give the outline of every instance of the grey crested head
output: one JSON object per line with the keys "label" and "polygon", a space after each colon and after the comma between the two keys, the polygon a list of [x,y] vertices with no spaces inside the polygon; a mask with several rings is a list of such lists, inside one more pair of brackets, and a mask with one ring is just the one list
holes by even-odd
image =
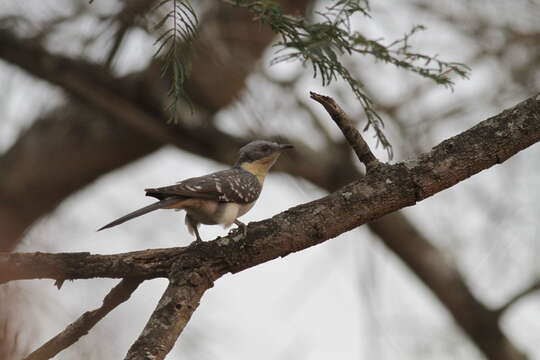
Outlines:
{"label": "grey crested head", "polygon": [[237,166],[243,163],[249,163],[265,159],[270,159],[277,158],[281,152],[281,151],[293,148],[293,146],[289,144],[280,144],[275,142],[263,140],[255,140],[240,148],[239,153],[239,157],[237,162]]}

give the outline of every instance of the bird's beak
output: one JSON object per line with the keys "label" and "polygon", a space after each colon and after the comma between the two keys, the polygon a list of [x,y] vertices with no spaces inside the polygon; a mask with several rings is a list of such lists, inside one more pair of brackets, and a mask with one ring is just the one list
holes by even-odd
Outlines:
{"label": "bird's beak", "polygon": [[294,146],[290,144],[280,144],[279,146],[281,151],[282,150],[290,149],[294,148]]}

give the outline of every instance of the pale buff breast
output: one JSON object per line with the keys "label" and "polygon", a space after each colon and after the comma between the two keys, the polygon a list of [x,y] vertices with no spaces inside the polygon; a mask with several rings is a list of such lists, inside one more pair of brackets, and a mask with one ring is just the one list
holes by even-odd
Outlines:
{"label": "pale buff breast", "polygon": [[233,224],[236,219],[241,216],[248,212],[253,206],[256,203],[254,202],[246,204],[228,203],[222,203],[218,206],[218,210],[215,218],[218,224],[222,224],[226,228]]}
{"label": "pale buff breast", "polygon": [[228,203],[220,203],[209,200],[201,200],[199,199],[195,201],[191,201],[189,205],[183,207],[190,216],[196,221],[203,224],[210,225],[221,224],[225,227],[232,225],[236,219],[249,211],[253,206],[255,202],[246,204]]}

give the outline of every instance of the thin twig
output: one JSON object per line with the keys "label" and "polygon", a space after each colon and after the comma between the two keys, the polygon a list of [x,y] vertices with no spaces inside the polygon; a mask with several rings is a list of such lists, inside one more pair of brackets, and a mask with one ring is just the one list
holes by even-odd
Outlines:
{"label": "thin twig", "polygon": [[375,167],[380,164],[380,163],[374,155],[360,133],[353,125],[353,124],[347,115],[335,101],[330,97],[318,94],[314,92],[310,92],[310,97],[321,104],[327,111],[343,133],[347,141],[354,150],[359,160],[365,165],[368,172]]}
{"label": "thin twig", "polygon": [[116,31],[113,44],[109,52],[105,61],[104,66],[108,69],[110,69],[113,62],[124,39],[131,24],[130,23],[128,27],[126,24],[122,24],[118,30]]}
{"label": "thin twig", "polygon": [[512,296],[506,303],[496,310],[496,314],[497,313],[499,317],[505,312],[512,306],[523,298],[527,296],[536,291],[540,290],[540,280],[537,280],[528,286]]}
{"label": "thin twig", "polygon": [[49,359],[55,356],[61,351],[75,343],[83,336],[87,334],[91,328],[111,311],[122,303],[127,301],[143,280],[136,278],[128,278],[123,280],[117,285],[106,295],[100,308],[86,312],[75,321],[69,325],[61,332],[25,358],[24,360],[44,360]]}

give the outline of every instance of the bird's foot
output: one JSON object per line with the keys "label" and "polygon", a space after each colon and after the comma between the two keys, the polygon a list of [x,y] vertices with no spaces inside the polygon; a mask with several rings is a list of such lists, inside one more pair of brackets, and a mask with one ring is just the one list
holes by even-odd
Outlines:
{"label": "bird's foot", "polygon": [[204,242],[202,240],[200,237],[201,236],[197,236],[195,240],[191,243],[190,243],[189,247],[196,246]]}
{"label": "bird's foot", "polygon": [[189,244],[188,247],[195,247],[199,244],[203,242],[201,241],[195,240]]}
{"label": "bird's foot", "polygon": [[234,223],[238,226],[236,229],[232,229],[229,233],[229,234],[234,233],[241,232],[242,236],[242,238],[246,238],[247,234],[247,225],[236,219]]}

